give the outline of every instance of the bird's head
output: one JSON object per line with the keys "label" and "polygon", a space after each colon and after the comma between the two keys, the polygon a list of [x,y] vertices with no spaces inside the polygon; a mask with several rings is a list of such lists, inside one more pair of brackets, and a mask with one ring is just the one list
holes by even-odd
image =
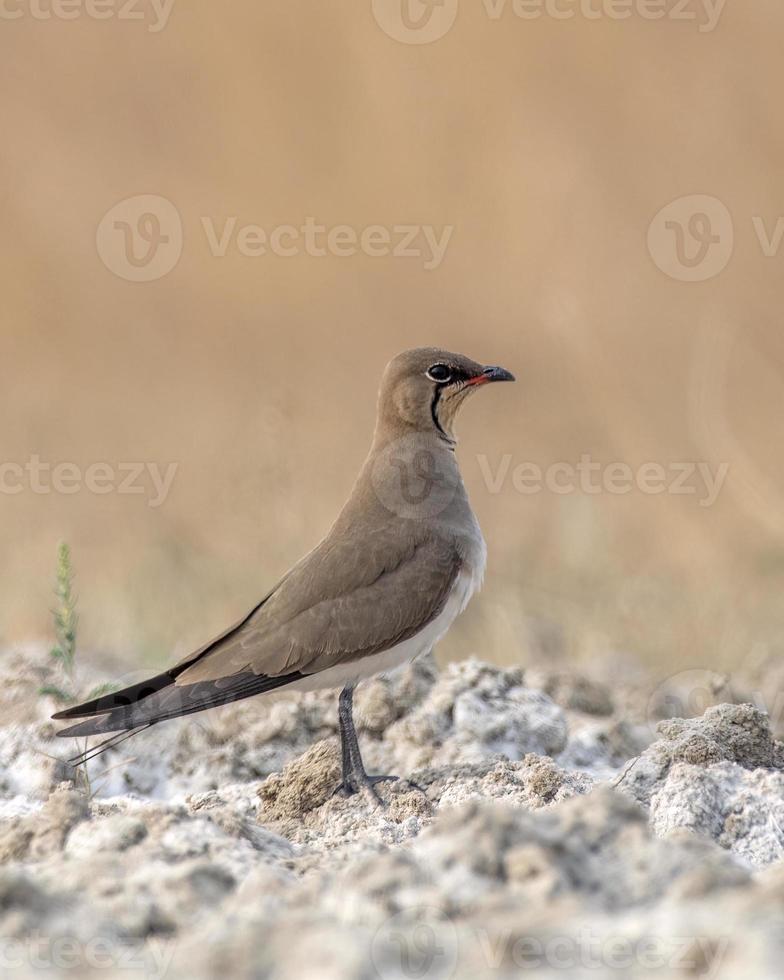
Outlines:
{"label": "bird's head", "polygon": [[378,428],[393,433],[412,429],[419,432],[431,431],[450,443],[454,441],[453,426],[457,412],[468,396],[486,384],[501,381],[514,381],[514,375],[500,367],[483,365],[463,355],[436,348],[417,348],[403,352],[391,360],[385,369],[379,394]]}

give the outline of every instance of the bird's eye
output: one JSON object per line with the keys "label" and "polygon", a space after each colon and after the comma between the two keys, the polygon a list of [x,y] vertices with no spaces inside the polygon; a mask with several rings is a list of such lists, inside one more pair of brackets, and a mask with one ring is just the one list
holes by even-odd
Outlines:
{"label": "bird's eye", "polygon": [[426,373],[429,379],[439,383],[445,382],[449,380],[452,372],[447,365],[439,363],[431,366]]}

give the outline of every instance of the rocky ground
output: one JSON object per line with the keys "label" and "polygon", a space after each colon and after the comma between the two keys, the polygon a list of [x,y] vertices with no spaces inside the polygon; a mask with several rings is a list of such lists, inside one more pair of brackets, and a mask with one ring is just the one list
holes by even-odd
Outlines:
{"label": "rocky ground", "polygon": [[[517,976],[766,978],[780,976],[784,939],[784,746],[775,739],[756,677],[742,684],[688,670],[663,685],[606,664],[601,678],[547,667],[502,670],[472,659],[437,671],[429,659],[357,689],[356,714],[367,768],[409,777],[380,787],[386,806],[333,796],[339,773],[335,692],[245,702],[145,732],[89,766],[89,783],[61,761],[74,747],[55,738],[51,699],[38,693],[52,673],[45,655],[10,651],[0,658],[0,961],[2,976],[37,974],[114,977],[448,978]],[[760,664],[770,699],[776,667]],[[683,720],[671,716],[696,704],[701,716]]]}

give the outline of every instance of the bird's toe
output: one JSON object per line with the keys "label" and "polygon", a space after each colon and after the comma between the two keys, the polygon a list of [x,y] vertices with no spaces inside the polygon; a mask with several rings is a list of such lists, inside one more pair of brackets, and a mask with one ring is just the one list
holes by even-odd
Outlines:
{"label": "bird's toe", "polygon": [[379,806],[384,808],[388,805],[375,788],[379,783],[399,781],[399,777],[394,775],[370,775],[366,773],[353,773],[343,779],[336,789],[332,792],[332,797],[348,798],[361,793],[370,805]]}

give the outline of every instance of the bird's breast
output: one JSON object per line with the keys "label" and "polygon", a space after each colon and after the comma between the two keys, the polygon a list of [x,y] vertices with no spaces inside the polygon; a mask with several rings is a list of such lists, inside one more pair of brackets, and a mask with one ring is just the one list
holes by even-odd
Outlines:
{"label": "bird's breast", "polygon": [[461,594],[462,602],[459,611],[463,610],[475,592],[481,588],[486,567],[487,553],[486,545],[483,537],[477,527],[477,534],[471,542],[464,559],[463,567],[456,583],[455,590]]}

